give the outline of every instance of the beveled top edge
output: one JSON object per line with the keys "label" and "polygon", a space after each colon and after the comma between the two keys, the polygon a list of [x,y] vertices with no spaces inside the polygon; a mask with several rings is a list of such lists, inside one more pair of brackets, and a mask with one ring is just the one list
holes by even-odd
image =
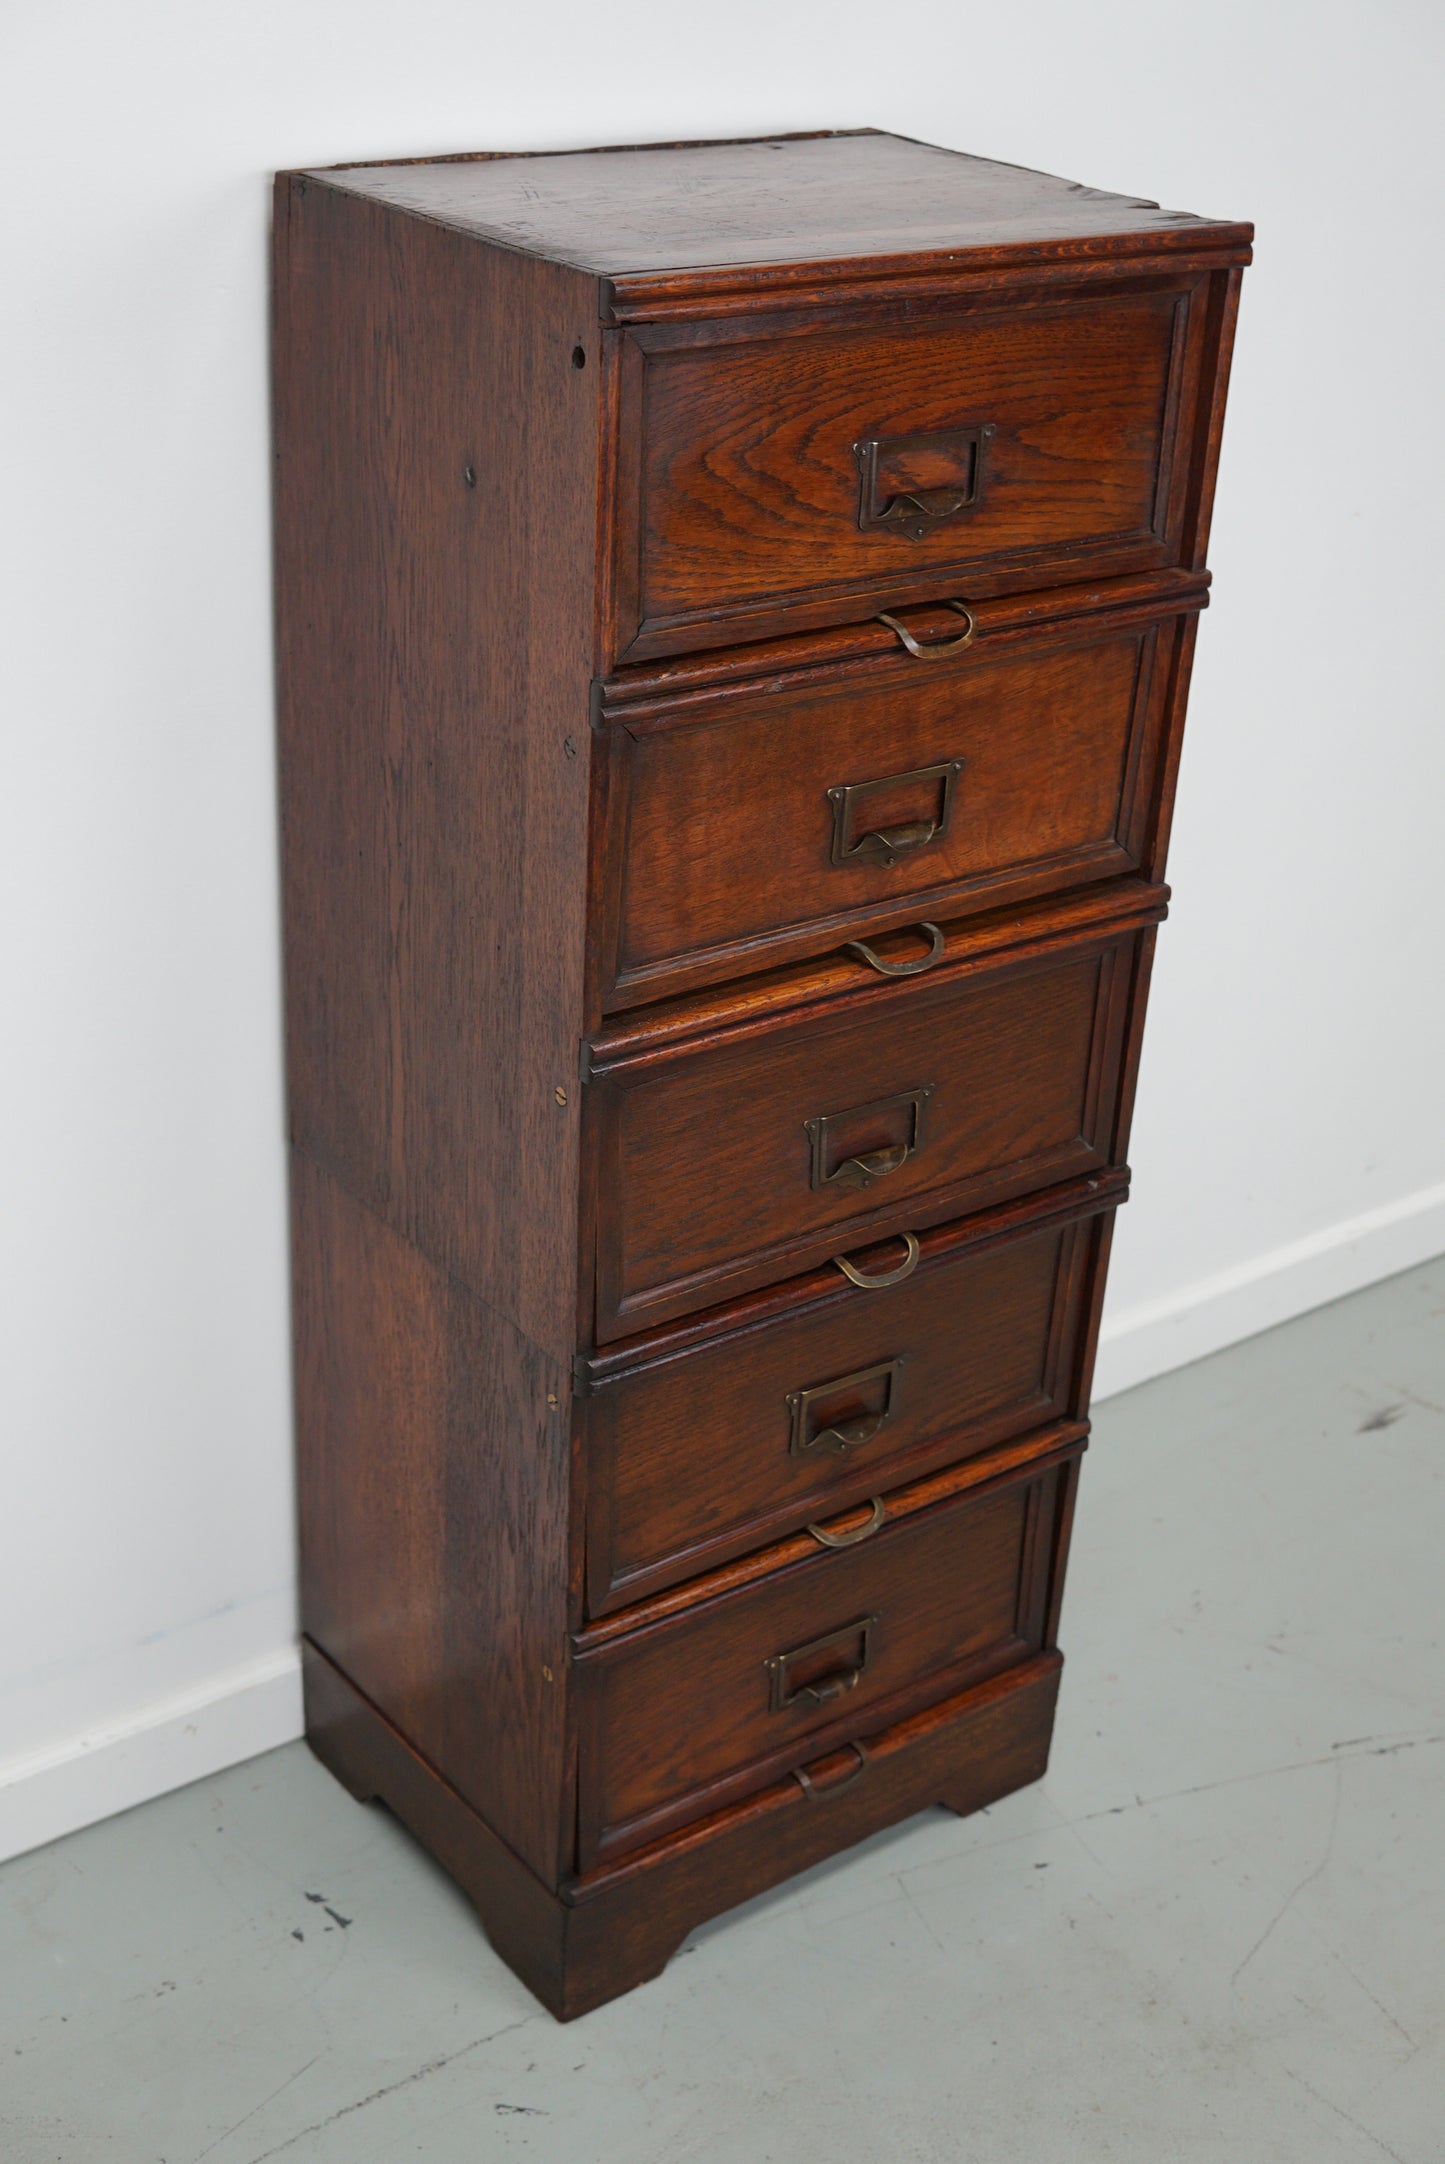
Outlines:
{"label": "beveled top edge", "polygon": [[1086,260],[1202,248],[1247,250],[1252,226],[1203,218],[1025,169],[871,129],[714,142],[623,146],[583,151],[485,153],[309,170],[300,176],[608,280],[625,297],[685,286],[699,295],[735,289],[757,292],[821,278],[969,269],[1017,262]]}

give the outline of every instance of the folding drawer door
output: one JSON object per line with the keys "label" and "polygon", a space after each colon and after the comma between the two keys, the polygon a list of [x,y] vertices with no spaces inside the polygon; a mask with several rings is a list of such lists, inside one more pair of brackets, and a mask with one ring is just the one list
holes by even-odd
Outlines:
{"label": "folding drawer door", "polygon": [[620,660],[709,646],[867,615],[859,599],[978,595],[1165,565],[1180,559],[1208,309],[1206,276],[1158,274],[1070,293],[1039,289],[924,305],[902,322],[896,309],[639,325],[619,334],[614,353],[616,457],[613,651]]}
{"label": "folding drawer door", "polygon": [[612,678],[599,703],[606,799],[595,878],[603,955],[599,996],[607,1008],[637,1004],[919,920],[935,920],[1113,876],[1156,872],[1162,856],[1167,745],[1207,584],[1196,574],[1167,572],[984,604],[966,614],[916,610],[894,630],[878,623]]}
{"label": "folding drawer door", "polygon": [[1108,1173],[923,1234],[916,1269],[898,1281],[885,1248],[876,1259],[882,1286],[854,1283],[833,1264],[687,1324],[668,1326],[576,1364],[585,1438],[588,1613],[601,1615],[804,1528],[818,1546],[857,1544],[867,1537],[887,1492],[934,1469],[978,1455],[1077,1410],[1088,1329],[1113,1212],[1127,1190],[1127,1175]]}
{"label": "folding drawer door", "polygon": [[935,1495],[943,1481],[905,1498],[903,1513],[861,1548],[817,1554],[717,1591],[687,1607],[619,1619],[577,1637],[573,1658],[579,1722],[579,1869],[701,1817],[850,1742],[865,1765],[868,1734],[1034,1654],[1045,1644],[1051,1571],[1062,1535],[1067,1472],[1082,1443],[1077,1441],[982,1488]]}
{"label": "folding drawer door", "polygon": [[950,932],[936,970],[896,983],[840,957],[714,999],[648,1011],[591,1044],[585,1110],[595,1265],[595,1340],[600,1343],[800,1272],[850,1248],[922,1228],[1119,1162],[1120,1082],[1134,987],[1164,901],[1159,891],[1127,881],[1065,905]]}

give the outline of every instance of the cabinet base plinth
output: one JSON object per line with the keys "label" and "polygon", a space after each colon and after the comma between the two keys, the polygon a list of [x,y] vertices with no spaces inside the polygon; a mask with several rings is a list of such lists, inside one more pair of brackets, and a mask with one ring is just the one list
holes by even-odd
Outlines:
{"label": "cabinet base plinth", "polygon": [[379,1799],[415,1835],[472,1900],[494,1949],[558,2020],[571,2020],[657,1976],[694,1926],[904,1818],[936,1804],[964,1816],[1041,1777],[1046,1767],[1062,1658],[1049,1652],[868,1738],[864,1777],[812,1795],[792,1779],[589,1874],[547,1889],[311,1641],[303,1641],[307,1736],[316,1755],[357,1800]]}

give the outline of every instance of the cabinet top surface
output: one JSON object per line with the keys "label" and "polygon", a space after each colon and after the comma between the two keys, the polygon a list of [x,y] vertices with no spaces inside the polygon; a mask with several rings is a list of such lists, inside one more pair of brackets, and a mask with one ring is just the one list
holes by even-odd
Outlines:
{"label": "cabinet top surface", "polygon": [[1236,222],[1211,221],[1053,176],[873,131],[525,155],[503,154],[329,169],[309,176],[517,249],[606,277],[738,266],[1016,250],[1065,258],[1098,253],[1112,239],[1128,254],[1200,244],[1247,244],[1252,228]]}

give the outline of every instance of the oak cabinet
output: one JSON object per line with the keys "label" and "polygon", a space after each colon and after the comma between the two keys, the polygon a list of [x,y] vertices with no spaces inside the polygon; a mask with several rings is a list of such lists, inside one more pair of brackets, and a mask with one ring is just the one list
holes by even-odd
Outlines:
{"label": "oak cabinet", "polygon": [[1126,1196],[1129,1121],[1193,648],[1237,294],[1251,231],[868,131],[726,144],[406,162],[281,175],[276,196],[275,409],[280,730],[305,1670],[311,1743],[357,1796],[383,1798],[461,1881],[503,1957],[565,2019],[655,1974],[694,1923],[927,1804],[972,1811],[1044,1771],[1058,1679],[1060,1598],[1113,1213]]}

